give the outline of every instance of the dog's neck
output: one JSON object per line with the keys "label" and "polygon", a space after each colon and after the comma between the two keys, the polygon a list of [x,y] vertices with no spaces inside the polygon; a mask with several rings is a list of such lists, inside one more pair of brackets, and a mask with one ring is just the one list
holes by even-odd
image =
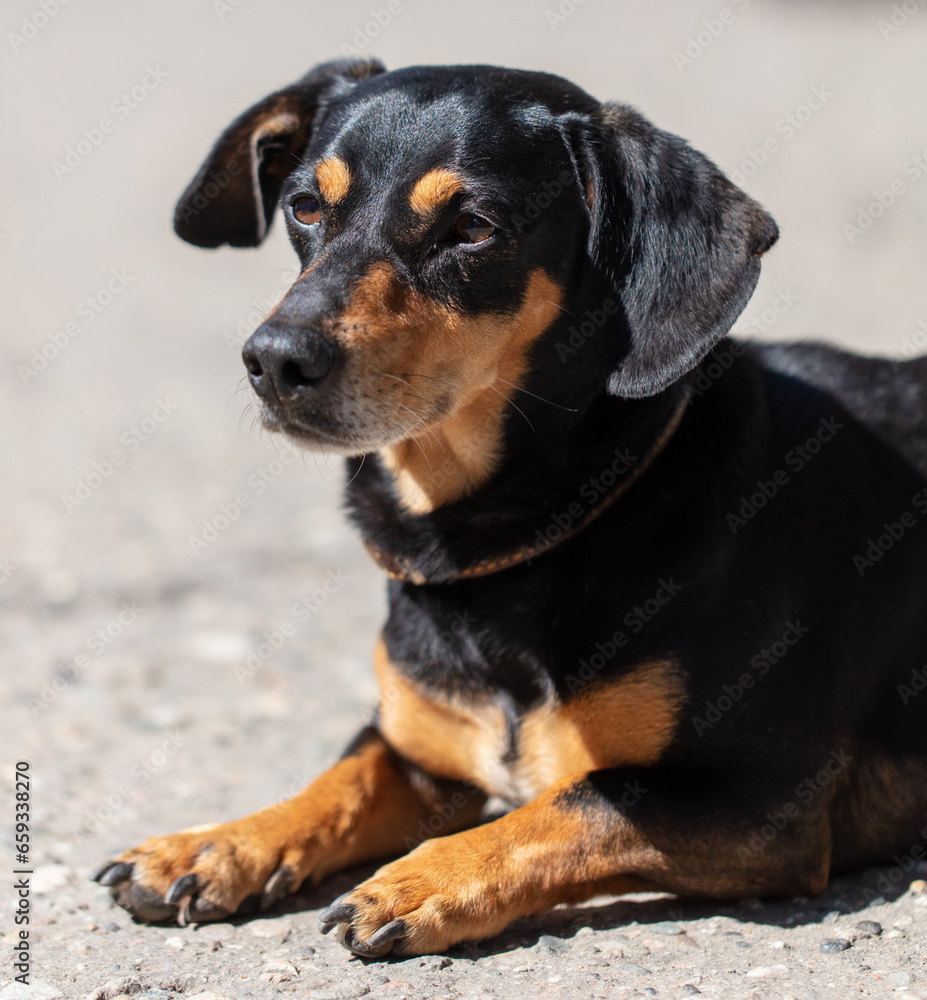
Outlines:
{"label": "dog's neck", "polygon": [[441,423],[394,446],[382,449],[379,456],[393,477],[399,504],[412,514],[428,514],[440,507],[467,497],[489,480],[499,466],[503,446],[501,430],[509,397],[502,383],[483,390]]}
{"label": "dog's neck", "polygon": [[[686,393],[680,385],[648,400],[618,401],[602,397],[575,424],[566,423],[563,414],[545,416],[543,410],[528,408],[530,424],[514,415],[509,418],[505,443],[495,455],[490,448],[477,453],[492,460],[474,462],[464,437],[448,434],[425,443],[416,460],[398,449],[363,460],[349,460],[347,499],[354,518],[374,559],[392,576],[417,583],[446,582],[483,575],[535,558],[549,546],[542,542],[540,552],[535,542],[545,535],[554,514],[572,509],[573,535],[610,506],[644,474],[668,446],[685,410]],[[477,419],[479,407],[464,419]],[[459,419],[452,425],[457,431],[465,424]],[[596,488],[583,490],[591,481]]]}

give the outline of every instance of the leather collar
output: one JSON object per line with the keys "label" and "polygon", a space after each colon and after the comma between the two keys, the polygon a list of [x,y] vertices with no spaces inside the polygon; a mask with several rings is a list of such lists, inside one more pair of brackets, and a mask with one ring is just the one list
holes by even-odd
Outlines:
{"label": "leather collar", "polygon": [[379,547],[369,538],[362,539],[366,548],[376,563],[390,578],[418,585],[438,583],[448,583],[487,576],[529,561],[562,544],[579,533],[617,502],[647,471],[671,441],[683,418],[689,402],[689,395],[685,394],[670,416],[661,433],[629,473],[620,479],[617,485],[603,496],[585,515],[569,527],[560,531],[555,539],[545,540],[543,544],[525,544],[504,554],[479,560],[449,573],[444,573],[432,580],[409,559]]}

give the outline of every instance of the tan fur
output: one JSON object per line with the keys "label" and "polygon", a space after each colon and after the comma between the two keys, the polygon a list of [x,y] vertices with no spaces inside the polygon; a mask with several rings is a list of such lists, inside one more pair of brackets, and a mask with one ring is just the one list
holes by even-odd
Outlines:
{"label": "tan fur", "polygon": [[402,422],[408,428],[403,440],[381,451],[388,467],[393,471],[402,501],[409,510],[422,513],[466,495],[487,480],[499,463],[503,420],[512,408],[509,400],[526,371],[529,348],[559,314],[562,290],[542,269],[531,274],[521,305],[514,315],[465,316],[400,284],[390,264],[375,264],[338,321],[337,334],[350,356],[350,381],[368,393],[375,389],[382,427]]}
{"label": "tan fur", "polygon": [[683,680],[675,664],[668,662],[645,663],[616,679],[592,683],[564,705],[552,703],[529,713],[522,722],[520,730],[518,760],[525,784],[539,792],[565,776],[606,767],[651,765],[657,763],[673,738],[685,697]]}
{"label": "tan fur", "polygon": [[748,866],[729,860],[738,831],[719,825],[699,828],[697,837],[688,829],[668,830],[637,824],[633,804],[622,814],[578,787],[578,778],[565,778],[528,803],[497,820],[448,837],[426,841],[408,855],[381,868],[352,892],[345,902],[354,906],[351,924],[354,939],[363,942],[391,920],[403,920],[403,936],[393,949],[402,954],[438,954],[457,942],[492,937],[516,919],[546,911],[559,904],[580,902],[593,896],[648,891],[727,898],[820,891],[826,883],[827,857],[821,849],[828,833],[824,819],[807,832],[809,839],[818,839],[818,862],[780,863],[787,845],[775,843]]}
{"label": "tan fur", "polygon": [[[171,836],[152,838],[113,859],[135,864],[134,880],[164,896],[177,877],[195,872],[205,887],[198,895],[233,913],[247,896],[259,893],[278,866],[285,865],[292,871],[292,890],[306,880],[315,883],[333,871],[407,849],[409,836],[416,843],[422,839],[422,830],[446,834],[476,820],[483,800],[472,795],[465,806],[449,810],[447,790],[433,785],[412,784],[382,740],[374,739],[356,754],[342,759],[295,797],[234,822],[197,827]],[[428,827],[428,820],[437,815],[442,822]]]}
{"label": "tan fur", "polygon": [[[474,783],[488,793],[518,803],[530,800],[566,777],[605,767],[654,765],[672,740],[684,699],[684,685],[674,663],[663,662],[644,664],[614,681],[597,683],[565,705],[553,701],[530,712],[521,720],[516,733],[510,733],[501,704],[487,697],[481,700],[452,699],[432,695],[405,677],[391,661],[381,640],[374,658],[381,691],[380,728],[388,742],[406,757],[433,774]],[[508,752],[514,739],[514,755]]]}
{"label": "tan fur", "polygon": [[387,741],[405,757],[437,776],[449,779],[469,781],[498,795],[508,784],[501,762],[505,752],[507,735],[504,714],[501,707],[489,700],[479,703],[456,704],[452,701],[427,695],[415,684],[403,676],[391,661],[382,640],[376,648],[374,663],[380,687],[380,711],[379,728]]}
{"label": "tan fur", "polygon": [[416,182],[409,196],[409,205],[417,215],[427,216],[435,212],[438,208],[455,194],[464,189],[459,177],[451,171],[444,168],[437,168],[429,171]]}
{"label": "tan fur", "polygon": [[588,818],[577,812],[564,811],[557,806],[557,789],[490,824],[420,845],[411,854],[387,865],[355,889],[346,901],[357,908],[351,927],[356,940],[364,941],[390,920],[403,919],[405,934],[393,949],[400,954],[439,954],[456,942],[492,937],[517,918],[542,912],[559,903],[577,902],[604,892],[629,892],[649,888],[648,884],[614,874],[621,861],[590,830]]}
{"label": "tan fur", "polygon": [[333,157],[319,163],[315,168],[315,172],[320,192],[327,203],[336,204],[344,200],[350,189],[352,178],[348,165],[338,157]]}

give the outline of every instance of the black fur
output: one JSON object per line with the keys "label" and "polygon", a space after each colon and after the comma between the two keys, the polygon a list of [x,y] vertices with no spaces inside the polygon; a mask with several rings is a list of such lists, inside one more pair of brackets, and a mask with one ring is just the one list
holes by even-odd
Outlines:
{"label": "black fur", "polygon": [[[310,328],[343,302],[371,261],[387,257],[417,290],[469,314],[517,308],[531,271],[542,267],[565,291],[564,311],[533,349],[530,371],[505,426],[502,463],[487,485],[429,514],[412,514],[398,505],[392,478],[374,453],[349,459],[347,501],[353,520],[371,544],[415,567],[430,583],[392,582],[386,637],[391,658],[430,689],[480,699],[489,692],[507,704],[513,733],[524,710],[555,693],[566,702],[587,683],[582,672],[598,649],[613,649],[593,675],[605,681],[648,661],[675,660],[685,679],[687,705],[675,741],[648,780],[667,791],[642,800],[637,814],[650,829],[666,829],[676,790],[707,821],[712,802],[750,827],[838,751],[854,761],[807,809],[807,826],[826,812],[851,818],[832,830],[834,867],[875,862],[909,849],[927,820],[927,697],[905,701],[897,691],[927,659],[927,359],[900,364],[858,357],[819,345],[750,348],[723,339],[754,290],[760,258],[779,235],[771,218],[702,156],[625,106],[603,105],[557,77],[481,67],[418,68],[394,72],[327,65],[280,93],[302,123],[261,168],[265,222],[280,189],[284,202],[311,182],[305,163],[332,152],[364,167],[364,179],[324,234],[309,238],[290,227],[302,265],[320,264],[291,294],[287,308]],[[471,259],[463,270],[427,260],[407,241],[408,219],[377,214],[397,175],[414,178],[435,164],[467,168],[502,237],[494,256]],[[263,231],[250,189],[232,184],[204,210],[189,213],[208,176],[219,172],[275,101],[270,97],[231,125],[180,204],[178,233],[199,245],[252,245]],[[623,452],[639,462],[684,397],[691,399],[681,427],[651,469],[611,509],[569,540],[503,571],[477,579],[456,579],[472,563],[550,538],[574,503],[590,510],[604,495],[593,485]],[[873,794],[872,761],[916,777],[905,806],[860,813]],[[589,778],[575,800],[607,799],[627,778],[621,769]],[[755,665],[790,626],[800,638],[766,670]],[[715,720],[710,708],[746,673],[756,681]],[[560,191],[532,221],[524,211],[559,178]],[[646,620],[635,612],[663,586],[671,596]],[[604,304],[614,307],[588,334],[579,329],[587,313],[606,315]],[[890,536],[909,524],[876,560],[880,536]]]}

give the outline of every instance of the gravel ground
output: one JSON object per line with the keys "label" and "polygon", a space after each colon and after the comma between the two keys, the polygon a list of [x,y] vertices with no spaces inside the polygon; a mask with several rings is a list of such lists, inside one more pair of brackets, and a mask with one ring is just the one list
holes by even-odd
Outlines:
{"label": "gravel ground", "polygon": [[[0,898],[4,953],[0,974],[1,1000],[70,998],[269,997],[280,992],[319,998],[707,996],[718,997],[927,997],[927,871],[909,862],[837,881],[821,899],[718,906],[651,897],[604,900],[518,924],[499,939],[421,960],[363,963],[315,931],[316,911],[365,874],[342,875],[265,918],[185,929],[138,926],[85,877],[96,863],[151,834],[243,814],[289,795],[334,759],[375,701],[370,655],[383,611],[382,580],[339,515],[337,463],[298,455],[250,427],[236,347],[286,287],[294,263],[281,230],[258,253],[196,251],[171,236],[170,209],[219,129],[250,102],[348,45],[380,55],[392,67],[418,62],[485,61],[561,72],[598,94],[628,100],[714,157],[772,210],[784,232],[738,330],[770,337],[823,336],[865,351],[903,355],[927,344],[927,182],[911,159],[927,150],[927,6],[856,2],[584,0],[459,4],[402,0],[375,23],[378,0],[322,7],[292,0],[170,0],[146,6],[103,0],[6,0],[0,98],[6,136],[0,228],[0,407],[4,516],[0,525],[1,774],[11,792],[15,761],[29,760],[32,778],[31,986],[11,985],[16,898],[10,874]],[[241,509],[204,547],[190,542],[233,503]],[[9,811],[1,823],[6,871],[15,868]],[[287,621],[295,630],[269,657],[267,641]],[[90,155],[77,152],[86,129]]]}

